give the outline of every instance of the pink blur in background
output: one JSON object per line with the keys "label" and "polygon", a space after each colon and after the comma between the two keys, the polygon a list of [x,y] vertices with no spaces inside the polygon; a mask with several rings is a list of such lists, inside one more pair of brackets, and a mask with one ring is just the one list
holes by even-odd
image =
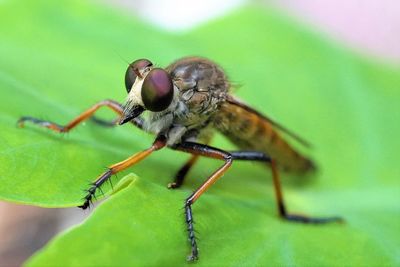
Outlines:
{"label": "pink blur in background", "polygon": [[400,65],[400,1],[396,0],[382,0],[378,1],[366,0],[325,0],[321,1],[305,0],[276,0],[271,3],[281,10],[304,21],[313,27],[318,29],[326,33],[338,41],[366,55],[372,56],[392,64]]}

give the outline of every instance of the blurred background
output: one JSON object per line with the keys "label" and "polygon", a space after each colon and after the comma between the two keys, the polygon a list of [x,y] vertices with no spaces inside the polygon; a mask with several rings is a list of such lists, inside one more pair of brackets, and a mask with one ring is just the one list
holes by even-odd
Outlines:
{"label": "blurred background", "polygon": [[171,1],[143,0],[139,1],[119,0],[106,1],[106,3],[122,7],[145,20],[172,31],[184,31],[215,17],[222,15],[249,2],[257,2],[268,8],[273,8],[280,12],[293,17],[312,28],[323,33],[346,46],[360,53],[380,59],[383,61],[400,64],[400,3],[395,0],[384,0],[380,1],[366,0],[326,0],[322,1],[302,0],[260,0],[256,1],[234,0],[212,1],[213,0],[195,1],[176,0]]}
{"label": "blurred background", "polygon": [[[349,48],[357,53],[375,60],[395,65],[400,65],[400,2],[395,0],[383,0],[379,1],[367,0],[354,0],[350,1],[336,0],[315,1],[311,0],[272,0],[270,1],[256,1],[266,7],[275,9],[294,18],[314,31],[319,31],[331,39]],[[52,236],[66,228],[83,220],[91,212],[83,212],[78,209],[45,209],[0,202],[0,266],[19,266],[28,257],[47,242]],[[143,20],[173,32],[187,31],[207,21],[223,15],[247,3],[243,0],[218,1],[208,0],[196,1],[178,0],[174,1],[142,0],[131,1],[125,0],[103,0],[104,4],[139,17]]]}

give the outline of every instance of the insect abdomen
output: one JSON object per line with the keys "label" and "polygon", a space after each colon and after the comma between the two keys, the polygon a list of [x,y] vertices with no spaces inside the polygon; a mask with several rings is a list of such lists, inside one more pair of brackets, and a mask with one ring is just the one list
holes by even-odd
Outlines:
{"label": "insect abdomen", "polygon": [[314,169],[314,165],[312,161],[303,156],[289,145],[273,127],[274,126],[262,117],[240,106],[225,102],[221,107],[214,120],[215,126],[217,129],[241,149],[260,151],[269,155],[272,159],[276,160],[279,166],[288,171],[303,173]]}

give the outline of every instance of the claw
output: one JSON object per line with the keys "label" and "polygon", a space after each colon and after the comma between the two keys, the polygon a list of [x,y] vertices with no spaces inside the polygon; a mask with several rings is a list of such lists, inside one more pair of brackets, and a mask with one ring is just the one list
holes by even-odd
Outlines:
{"label": "claw", "polygon": [[78,206],[78,208],[80,208],[84,210],[88,208],[90,204],[89,201],[86,200],[82,205]]}
{"label": "claw", "polygon": [[192,253],[188,256],[187,257],[187,261],[192,262],[196,261],[197,259],[198,261],[197,251],[196,253]]}
{"label": "claw", "polygon": [[170,182],[172,183],[168,183],[167,188],[170,189],[174,189],[179,187],[179,185],[175,182]]}
{"label": "claw", "polygon": [[93,191],[92,188],[89,189],[85,191],[89,193],[83,198],[85,200],[83,204],[79,206],[78,207],[84,210],[91,207],[89,206],[92,205],[93,205],[92,198],[93,198],[95,193],[95,188]]}

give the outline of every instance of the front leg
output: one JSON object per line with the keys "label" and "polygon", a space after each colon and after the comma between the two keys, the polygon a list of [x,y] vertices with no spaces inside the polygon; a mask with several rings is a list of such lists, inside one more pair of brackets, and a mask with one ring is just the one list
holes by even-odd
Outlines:
{"label": "front leg", "polygon": [[[121,104],[113,100],[104,100],[97,103],[79,115],[71,121],[65,125],[60,125],[56,123],[27,116],[21,117],[17,123],[19,127],[24,127],[25,123],[28,122],[38,125],[42,127],[48,128],[54,131],[62,133],[68,132],[74,128],[79,124],[87,119],[92,117],[97,110],[102,107],[107,107],[114,111],[120,116],[122,115],[123,109]],[[143,121],[138,117],[130,121],[137,127],[143,129]],[[104,124],[104,121],[98,119],[94,119],[97,123]]]}
{"label": "front leg", "polygon": [[93,182],[91,187],[87,190],[87,194],[84,198],[84,203],[78,207],[85,209],[89,207],[96,192],[96,190],[100,188],[112,175],[124,170],[128,168],[142,160],[148,156],[153,152],[165,147],[166,143],[166,138],[162,135],[158,136],[151,147],[145,150],[135,154],[125,160],[110,166],[107,171],[103,173]]}

